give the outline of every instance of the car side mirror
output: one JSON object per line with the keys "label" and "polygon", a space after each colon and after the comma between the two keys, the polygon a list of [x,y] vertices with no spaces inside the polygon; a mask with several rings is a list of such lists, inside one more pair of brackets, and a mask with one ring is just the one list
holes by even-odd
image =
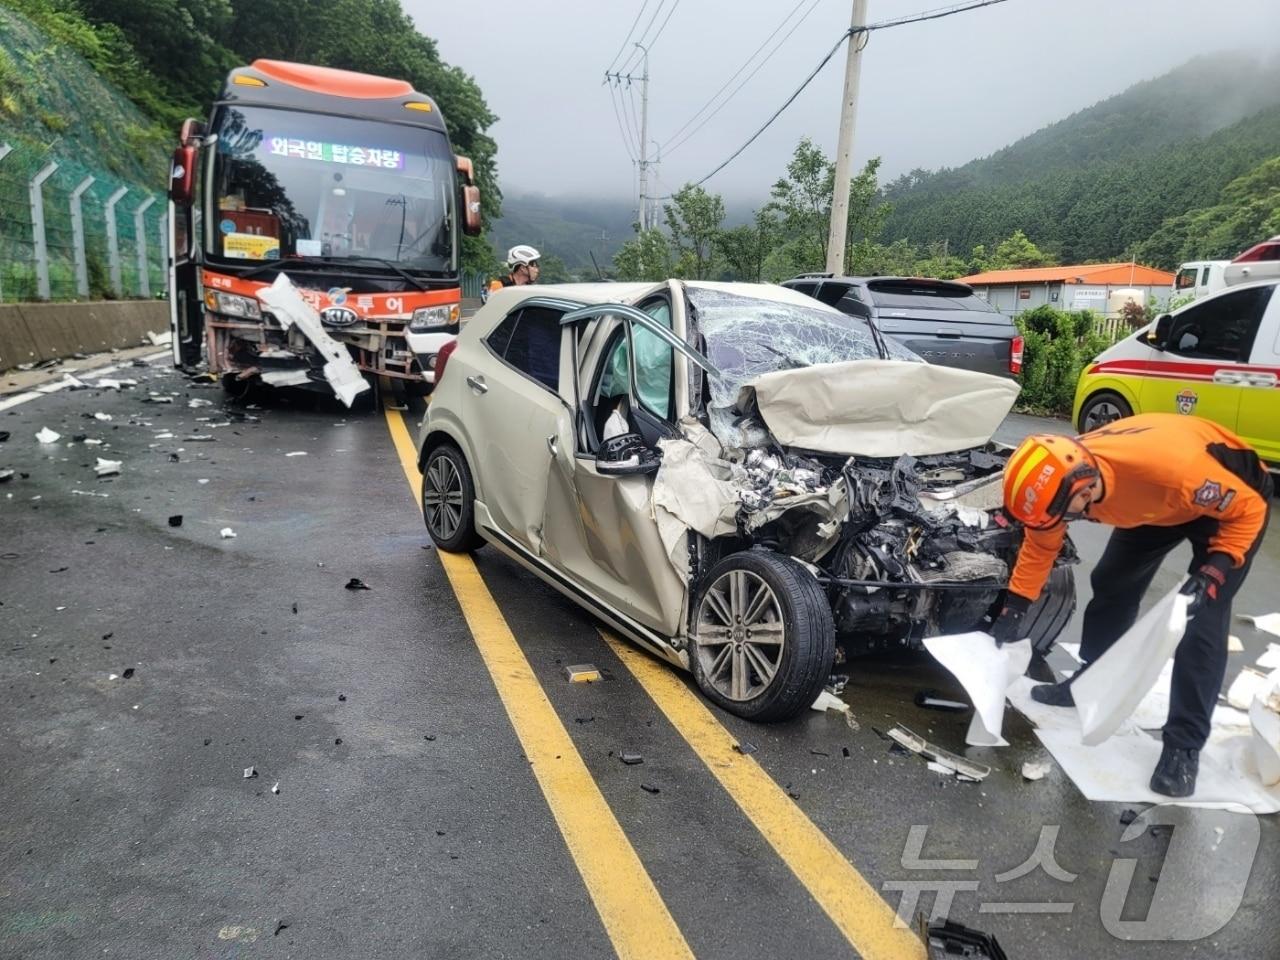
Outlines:
{"label": "car side mirror", "polygon": [[1157,319],[1155,325],[1146,337],[1147,344],[1160,351],[1167,349],[1172,323],[1172,318],[1170,314],[1162,314]]}
{"label": "car side mirror", "polygon": [[602,476],[622,476],[645,475],[656,473],[661,465],[661,455],[659,451],[648,446],[638,433],[627,433],[604,440],[595,461],[596,471]]}

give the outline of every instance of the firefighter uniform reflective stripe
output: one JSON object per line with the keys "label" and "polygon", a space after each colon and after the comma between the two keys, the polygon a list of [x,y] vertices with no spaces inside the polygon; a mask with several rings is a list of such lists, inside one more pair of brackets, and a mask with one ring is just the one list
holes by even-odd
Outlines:
{"label": "firefighter uniform reflective stripe", "polygon": [[[1208,420],[1171,414],[1146,414],[1118,420],[1079,439],[1098,462],[1104,491],[1102,498],[1089,506],[1086,517],[1124,530],[1140,527],[1176,527],[1203,518],[1214,521],[1206,542],[1207,552],[1227,554],[1236,568],[1241,567],[1265,531],[1272,482],[1254,451],[1232,432]],[[1065,539],[1067,523],[1047,530],[1027,530],[1010,582],[1010,591],[1034,601],[1039,596]]]}

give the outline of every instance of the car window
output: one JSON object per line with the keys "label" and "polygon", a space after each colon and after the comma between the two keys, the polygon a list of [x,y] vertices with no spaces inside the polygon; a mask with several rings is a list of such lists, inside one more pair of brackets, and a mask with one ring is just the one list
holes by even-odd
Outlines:
{"label": "car window", "polygon": [[1167,346],[1171,352],[1188,357],[1218,360],[1235,363],[1247,362],[1258,327],[1273,290],[1271,285],[1239,290],[1218,296],[1187,308],[1173,318]]}
{"label": "car window", "polygon": [[1200,285],[1208,285],[1209,283],[1211,267],[1207,265],[1203,268],[1201,275]]}
{"label": "car window", "polygon": [[[636,353],[636,383],[637,399],[648,411],[665,420],[672,420],[671,391],[674,349],[651,332],[638,326],[632,326],[632,338]],[[601,383],[600,396],[605,397],[629,394],[628,343],[624,337],[612,348]],[[645,304],[641,304],[639,308],[671,330],[672,324],[670,304],[663,298]]]}
{"label": "car window", "polygon": [[960,310],[993,313],[997,312],[988,302],[975,295],[970,288],[957,284],[922,283],[898,280],[868,282],[868,290],[875,305],[883,311],[919,309],[935,310]]}
{"label": "car window", "polygon": [[814,296],[817,286],[817,282],[804,281],[806,282],[797,282],[789,284],[790,288],[809,296]]}
{"label": "car window", "polygon": [[536,307],[523,309],[505,319],[486,339],[486,343],[510,365],[553,391],[559,388],[559,373],[561,331],[560,322],[561,312],[550,308]]}
{"label": "car window", "polygon": [[1178,291],[1192,288],[1196,286],[1198,269],[1195,267],[1181,269],[1175,278],[1175,287]]}
{"label": "car window", "polygon": [[861,298],[856,287],[852,287],[837,306],[841,311],[852,315],[864,318],[870,318],[871,314],[870,308]]}
{"label": "car window", "polygon": [[826,304],[834,307],[845,295],[849,288],[848,284],[827,281],[821,284],[816,295],[817,299]]}

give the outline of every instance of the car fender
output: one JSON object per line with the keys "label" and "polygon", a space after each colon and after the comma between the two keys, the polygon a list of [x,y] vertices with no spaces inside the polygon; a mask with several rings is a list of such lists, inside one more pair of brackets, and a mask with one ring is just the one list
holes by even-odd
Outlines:
{"label": "car fender", "polygon": [[459,448],[470,467],[477,498],[483,500],[482,481],[477,470],[477,460],[474,453],[474,448],[465,429],[458,418],[445,409],[438,412],[433,409],[429,416],[419,450],[418,465],[420,473],[425,467],[425,462],[429,452],[443,442],[449,442]]}
{"label": "car fender", "polygon": [[1072,411],[1072,424],[1078,424],[1080,411],[1089,397],[1101,391],[1112,391],[1124,398],[1136,414],[1140,412],[1138,400],[1142,379],[1140,375],[1109,372],[1097,372],[1100,365],[1111,361],[1125,359],[1150,359],[1156,351],[1142,343],[1135,337],[1127,338],[1104,351],[1083,367],[1077,382]]}

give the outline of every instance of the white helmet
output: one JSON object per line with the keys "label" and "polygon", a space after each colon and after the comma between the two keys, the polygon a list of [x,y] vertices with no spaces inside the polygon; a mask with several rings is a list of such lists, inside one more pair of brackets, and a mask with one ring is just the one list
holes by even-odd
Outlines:
{"label": "white helmet", "polygon": [[513,247],[508,251],[506,263],[507,267],[512,270],[519,265],[527,265],[539,260],[541,255],[537,249],[528,245],[518,245]]}

